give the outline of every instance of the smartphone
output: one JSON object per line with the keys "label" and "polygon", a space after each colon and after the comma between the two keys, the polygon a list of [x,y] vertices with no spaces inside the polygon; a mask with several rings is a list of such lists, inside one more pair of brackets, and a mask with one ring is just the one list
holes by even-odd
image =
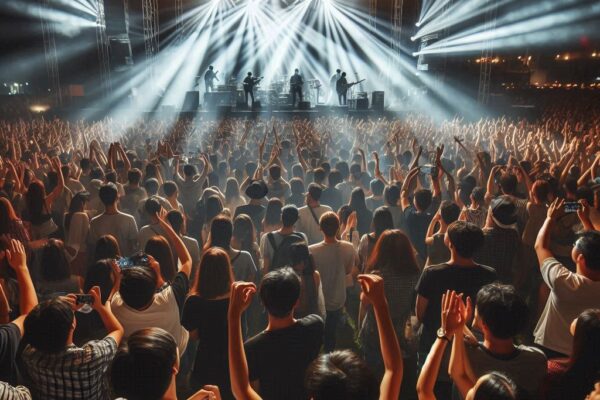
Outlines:
{"label": "smartphone", "polygon": [[428,174],[432,176],[436,176],[438,174],[437,167],[432,165],[425,165],[421,167],[420,166],[420,171],[424,174]]}
{"label": "smartphone", "polygon": [[86,305],[91,305],[94,303],[94,299],[92,295],[88,294],[76,294],[76,304],[79,305],[83,305],[88,304]]}
{"label": "smartphone", "polygon": [[130,257],[123,257],[117,260],[117,264],[121,270],[122,270],[134,267],[136,265]]}
{"label": "smartphone", "polygon": [[565,213],[574,213],[580,210],[581,208],[581,204],[578,202],[565,202],[564,205],[564,209]]}

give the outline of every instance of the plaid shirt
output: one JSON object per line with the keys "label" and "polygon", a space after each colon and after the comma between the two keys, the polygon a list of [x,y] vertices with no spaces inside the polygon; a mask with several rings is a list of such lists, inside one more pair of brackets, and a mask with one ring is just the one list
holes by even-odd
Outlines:
{"label": "plaid shirt", "polygon": [[28,389],[22,386],[18,386],[14,387],[9,385],[9,384],[4,382],[0,382],[0,399],[5,400],[31,400],[32,398],[30,393]]}
{"label": "plaid shirt", "polygon": [[71,345],[61,352],[56,354],[51,354],[38,351],[28,345],[22,353],[23,373],[28,379],[35,398],[57,400],[102,400],[109,399],[109,392],[105,379],[105,374],[117,350],[117,344],[111,336],[98,341],[90,341],[82,347]]}

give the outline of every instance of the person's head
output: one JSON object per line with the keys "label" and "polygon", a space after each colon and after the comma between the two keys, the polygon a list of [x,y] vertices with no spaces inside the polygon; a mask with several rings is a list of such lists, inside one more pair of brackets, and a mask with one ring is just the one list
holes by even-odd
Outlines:
{"label": "person's head", "polygon": [[305,386],[308,397],[314,400],[344,399],[349,400],[374,400],[379,399],[380,391],[380,384],[371,370],[361,358],[350,350],[343,350],[319,355],[311,364],[306,371]]}
{"label": "person's head", "polygon": [[308,247],[307,243],[303,242],[299,242],[291,245],[289,251],[290,251],[289,255],[290,263],[295,272],[301,275],[308,276],[312,277],[314,273],[315,269],[314,261]]}
{"label": "person's head", "polygon": [[263,278],[260,285],[259,292],[260,297],[263,304],[270,316],[280,319],[290,316],[298,302],[300,294],[301,283],[299,277],[292,268],[286,267],[267,273]]}
{"label": "person's head", "polygon": [[304,195],[305,188],[304,183],[301,178],[292,178],[289,183],[290,183],[290,188],[292,195],[300,196]]}
{"label": "person's head", "polygon": [[386,205],[391,206],[397,206],[400,198],[400,189],[398,186],[394,185],[390,185],[385,187],[383,195],[384,195],[384,200]]}
{"label": "person's head", "polygon": [[8,199],[4,197],[0,197],[0,233],[5,234],[9,233],[10,226],[10,222],[17,219],[17,216],[11,203]]}
{"label": "person's head", "polygon": [[472,388],[468,392],[464,400],[516,400],[520,398],[518,389],[514,381],[505,375],[499,372],[491,372],[480,377]]}
{"label": "person's head", "polygon": [[343,72],[341,76],[344,77],[346,76],[346,72]]}
{"label": "person's head", "polygon": [[336,73],[339,74],[341,73],[341,69],[336,69]]}
{"label": "person's head", "polygon": [[247,75],[249,77],[253,76],[252,75],[252,72],[248,72]]}
{"label": "person's head", "polygon": [[546,180],[538,179],[533,184],[531,189],[532,197],[539,203],[543,204],[547,203],[549,198],[550,192],[550,184]]}
{"label": "person's head", "polygon": [[209,247],[219,247],[229,251],[230,245],[233,233],[233,225],[231,220],[228,216],[224,215],[219,215],[212,220],[210,228],[210,240]]}
{"label": "person's head", "polygon": [[414,203],[417,210],[422,212],[427,210],[430,206],[432,202],[432,192],[428,189],[420,189],[414,192]]}
{"label": "person's head", "polygon": [[322,188],[319,184],[312,183],[308,186],[307,197],[307,203],[314,203],[319,202],[322,194]]}
{"label": "person's head", "polygon": [[34,180],[29,184],[28,189],[25,195],[27,209],[31,217],[35,218],[40,217],[43,212],[45,203],[46,196],[46,192],[44,186],[40,181]]}
{"label": "person's head", "polygon": [[319,167],[314,170],[314,182],[320,185],[322,185],[326,177],[326,172],[323,168]]}
{"label": "person's head", "polygon": [[[600,309],[588,309],[581,313],[578,318],[573,321],[570,328],[573,339],[573,348],[571,356],[571,361],[570,370],[575,373],[582,373],[587,375],[591,373],[595,376],[600,370]],[[596,380],[597,376],[592,377]]]}
{"label": "person's head", "polygon": [[228,254],[222,249],[218,247],[211,247],[205,251],[202,255],[198,272],[192,293],[203,299],[214,299],[229,293],[231,284],[235,280],[233,276],[233,272]]}
{"label": "person's head", "polygon": [[499,179],[499,183],[502,193],[506,195],[513,195],[516,193],[518,182],[516,175],[509,173],[503,173]]}
{"label": "person's head", "polygon": [[500,228],[506,229],[510,228],[517,223],[517,208],[513,199],[507,195],[502,195],[491,201],[489,213],[494,225]]}
{"label": "person's head", "polygon": [[191,178],[198,174],[197,169],[194,165],[189,164],[185,164],[183,168],[183,171],[185,178]]}
{"label": "person's head", "polygon": [[98,286],[100,289],[102,303],[106,302],[113,288],[114,281],[112,263],[115,262],[111,259],[102,259],[92,264],[87,270],[82,289],[84,293],[88,293],[94,286]]}
{"label": "person's head", "polygon": [[471,223],[464,221],[456,221],[449,225],[444,240],[446,246],[450,249],[451,253],[455,254],[464,259],[472,259],[474,255],[484,244],[484,237],[482,229]]}
{"label": "person's head", "polygon": [[372,227],[373,231],[375,235],[375,239],[379,238],[382,233],[387,230],[394,228],[392,215],[387,207],[378,207],[373,214]]}
{"label": "person's head", "polygon": [[295,69],[294,72],[295,74],[299,74],[299,69]]}
{"label": "person's head", "polygon": [[272,198],[268,201],[263,222],[264,226],[274,226],[279,225],[281,221],[283,204],[279,198]]}
{"label": "person's head", "polygon": [[485,189],[482,187],[477,186],[476,188],[475,186],[471,192],[470,197],[471,202],[478,206],[482,206],[484,204],[485,198]]}
{"label": "person's head", "polygon": [[270,177],[274,180],[277,180],[281,178],[281,168],[278,164],[274,164],[268,169]]}
{"label": "person's head", "polygon": [[64,247],[64,243],[60,240],[56,239],[49,239],[47,243],[44,245],[41,256],[41,267],[42,277],[44,281],[59,281],[68,279],[70,276],[70,269],[69,262],[66,256],[66,251]]}
{"label": "person's head", "polygon": [[220,197],[216,195],[210,195],[206,200],[206,209],[205,222],[209,222],[218,215],[223,212],[224,208]]}
{"label": "person's head", "polygon": [[99,191],[99,197],[101,201],[104,205],[106,207],[115,205],[118,198],[118,189],[114,183],[107,183],[102,185]]}
{"label": "person's head", "polygon": [[[390,270],[401,269],[408,272],[418,272],[418,268],[413,247],[407,235],[400,230],[391,228],[381,233],[369,257],[366,269],[367,273],[377,270]],[[403,260],[400,262],[397,260]]]}
{"label": "person's head", "polygon": [[213,70],[213,66],[211,65],[207,68],[212,71]]}
{"label": "person's head", "polygon": [[328,178],[328,187],[331,188],[335,188],[336,186],[337,185],[343,181],[342,175],[339,171],[334,169],[329,173]]}
{"label": "person's head", "polygon": [[128,183],[131,185],[138,185],[141,181],[142,176],[142,172],[138,169],[136,168],[132,168],[134,169],[129,170],[127,174]]}
{"label": "person's head", "polygon": [[89,172],[91,168],[91,163],[89,158],[82,158],[79,163],[80,167],[84,173],[89,173]]}
{"label": "person's head", "polygon": [[252,219],[248,215],[244,214],[240,214],[235,218],[233,227],[233,231],[232,235],[240,245],[240,249],[244,250],[248,250],[252,248],[256,241],[256,233],[254,225]]}
{"label": "person's head", "polygon": [[123,270],[120,285],[119,292],[125,304],[136,310],[143,310],[149,306],[153,300],[157,287],[157,276],[154,270],[147,266],[136,266]]}
{"label": "person's head", "polygon": [[115,259],[121,256],[120,248],[118,243],[116,239],[113,235],[103,235],[97,240],[95,248],[94,257],[94,262],[102,259]]}
{"label": "person's head", "polygon": [[167,213],[166,219],[169,223],[173,229],[177,234],[183,234],[185,231],[185,220],[182,213],[178,210],[172,210]]}
{"label": "person's head", "polygon": [[42,352],[55,354],[64,350],[67,345],[72,332],[75,328],[75,322],[74,313],[69,302],[62,297],[58,297],[39,303],[26,317],[24,323],[24,335],[23,340],[37,350]]}
{"label": "person's head", "polygon": [[349,205],[351,209],[355,211],[367,209],[364,192],[361,187],[357,187],[352,190]]}
{"label": "person's head", "polygon": [[155,178],[148,178],[150,179],[146,179],[144,183],[144,187],[146,191],[148,196],[153,196],[158,194],[159,187],[159,183],[157,179]]}
{"label": "person's head", "polygon": [[338,216],[333,212],[329,211],[324,213],[320,218],[319,222],[320,228],[326,238],[332,238],[336,237],[338,231],[340,226],[340,222]]}
{"label": "person's head", "polygon": [[350,170],[347,162],[345,161],[340,161],[335,165],[335,169],[340,172],[341,176],[342,174],[342,179],[348,180],[350,174]]}
{"label": "person's head", "polygon": [[441,203],[440,208],[440,215],[444,224],[448,225],[458,220],[461,211],[459,206],[455,203],[451,201],[446,200]]}
{"label": "person's head", "polygon": [[370,189],[374,196],[382,196],[385,186],[385,185],[381,180],[377,179],[373,179],[370,183]]}
{"label": "person's head", "polygon": [[163,185],[163,191],[168,199],[172,197],[176,198],[178,194],[178,189],[176,183],[173,181],[166,181]]}
{"label": "person's head", "polygon": [[586,275],[592,274],[595,275],[600,275],[600,233],[596,231],[590,231],[582,233],[575,243],[571,255],[573,260],[576,264],[579,271]]}
{"label": "person's head", "polygon": [[117,396],[133,400],[161,400],[168,389],[179,369],[179,357],[177,345],[171,334],[160,328],[147,328],[132,333],[128,338],[124,339],[113,360],[110,370],[110,380],[112,389]]}
{"label": "person's head", "polygon": [[527,325],[529,315],[529,311],[526,303],[513,286],[496,283],[492,283],[481,288],[477,294],[474,324],[483,332],[486,338],[490,336],[496,339],[506,340],[511,339],[521,332]]}
{"label": "person's head", "polygon": [[176,274],[176,265],[175,265],[172,251],[168,241],[162,236],[157,235],[150,238],[146,243],[144,250],[145,253],[153,257],[155,261],[159,263],[161,275],[164,280],[168,282],[172,282]]}
{"label": "person's head", "polygon": [[297,221],[299,216],[298,208],[294,205],[287,205],[282,208],[281,213],[281,220],[283,227],[288,228],[293,227]]}
{"label": "person's head", "polygon": [[240,193],[239,184],[236,178],[232,177],[228,178],[226,182],[225,193],[225,197],[228,201],[229,200],[240,197]]}
{"label": "person's head", "polygon": [[161,204],[158,199],[157,197],[150,197],[145,201],[144,206],[144,210],[148,216],[154,217],[158,217],[157,216],[161,209]]}

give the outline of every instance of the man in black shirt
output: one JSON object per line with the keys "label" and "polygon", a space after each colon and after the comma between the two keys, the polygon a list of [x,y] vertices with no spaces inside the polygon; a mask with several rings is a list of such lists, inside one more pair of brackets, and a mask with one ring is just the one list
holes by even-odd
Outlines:
{"label": "man in black shirt", "polygon": [[[464,298],[468,297],[475,299],[478,292],[482,287],[497,280],[497,274],[493,268],[476,264],[473,260],[473,255],[483,244],[484,239],[482,230],[474,224],[462,221],[456,221],[449,226],[444,240],[451,253],[451,257],[447,263],[425,268],[416,286],[417,297],[416,304],[416,315],[423,325],[419,346],[419,364],[422,365],[432,345],[436,339],[436,332],[440,325],[441,301],[442,295],[448,290],[463,294]],[[450,382],[446,376],[447,383],[446,388],[447,392],[437,398],[450,398],[449,394]],[[440,380],[444,381],[444,377],[440,376]]]}
{"label": "man in black shirt", "polygon": [[[262,301],[268,313],[268,325],[265,331],[248,340],[245,344],[245,349],[250,381],[257,383],[261,397],[266,400],[303,400],[307,398],[304,387],[304,380],[305,372],[310,363],[317,357],[322,344],[324,324],[322,319],[316,315],[311,315],[297,320],[292,317],[300,295],[301,280],[290,267],[276,270],[269,273],[263,278],[259,292]],[[235,327],[231,325],[234,317],[230,308],[230,334]],[[234,394],[238,395],[234,384]],[[239,314],[235,318],[239,322]]]}
{"label": "man in black shirt", "polygon": [[347,97],[348,86],[348,82],[346,78],[346,74],[344,71],[341,75],[341,77],[337,80],[336,85],[336,91],[338,95],[338,99],[340,107],[341,106],[346,105]]}
{"label": "man in black shirt", "polygon": [[261,203],[263,198],[268,194],[268,188],[265,182],[261,179],[257,179],[251,181],[251,182],[245,191],[246,196],[250,197],[250,201],[247,205],[237,206],[234,218],[241,214],[246,214],[251,218],[258,234],[262,231],[262,222],[266,209]]}
{"label": "man in black shirt", "polygon": [[295,69],[294,74],[290,79],[290,90],[292,94],[292,106],[295,107],[296,105],[296,97],[298,96],[300,102],[304,101],[303,100],[303,94],[302,90],[304,82],[303,78],[299,73],[299,69]]}
{"label": "man in black shirt", "polygon": [[248,97],[250,97],[252,101],[251,105],[254,105],[255,100],[254,97],[253,90],[260,80],[260,78],[256,78],[252,76],[252,72],[248,72],[246,77],[243,82],[243,86],[245,94],[245,100],[247,105],[248,101]]}
{"label": "man in black shirt", "polygon": [[205,88],[206,93],[215,91],[214,90],[214,82],[215,78],[218,82],[217,72],[214,72],[214,69],[212,65],[210,65],[204,76],[205,86],[206,90]]}

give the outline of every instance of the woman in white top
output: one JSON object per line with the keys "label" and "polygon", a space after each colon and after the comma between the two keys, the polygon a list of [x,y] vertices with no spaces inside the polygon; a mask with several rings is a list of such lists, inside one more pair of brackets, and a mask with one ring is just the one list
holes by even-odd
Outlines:
{"label": "woman in white top", "polygon": [[73,274],[83,277],[85,274],[85,267],[87,259],[87,249],[86,242],[90,226],[90,220],[85,208],[89,199],[89,192],[79,192],[72,198],[69,210],[64,217],[65,244],[66,254],[71,266],[71,270]]}

